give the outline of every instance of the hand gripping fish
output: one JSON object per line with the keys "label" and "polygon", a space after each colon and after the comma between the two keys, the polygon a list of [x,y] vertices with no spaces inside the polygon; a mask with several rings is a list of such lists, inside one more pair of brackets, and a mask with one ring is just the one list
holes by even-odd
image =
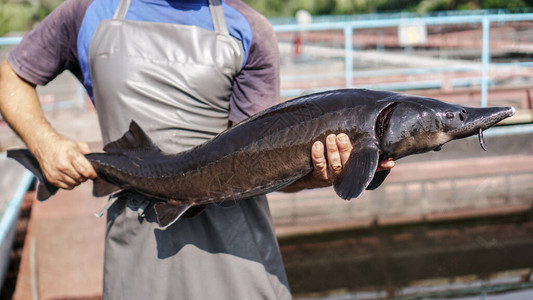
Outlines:
{"label": "hand gripping fish", "polygon": [[[343,199],[357,198],[365,189],[373,190],[382,184],[390,170],[376,172],[379,160],[391,158],[395,160],[410,155],[440,149],[442,145],[452,140],[478,134],[481,146],[486,149],[483,137],[483,130],[514,114],[514,107],[473,108],[450,104],[433,99],[390,92],[359,89],[348,89],[323,92],[300,97],[277,105],[259,113],[226,130],[207,142],[187,151],[176,154],[163,153],[134,121],[121,139],[104,146],[105,153],[93,153],[85,155],[99,175],[94,182],[93,195],[102,196],[121,190],[130,190],[162,200],[154,205],[159,225],[164,228],[173,223],[189,208],[227,200],[238,200],[278,190],[289,185],[311,172],[313,168],[309,150],[315,141],[324,141],[329,134],[347,133],[354,148],[342,171],[333,184],[336,193]],[[17,160],[36,175],[39,180],[37,195],[39,200],[46,200],[58,190],[45,179],[35,158],[27,149],[8,150],[8,156]]]}

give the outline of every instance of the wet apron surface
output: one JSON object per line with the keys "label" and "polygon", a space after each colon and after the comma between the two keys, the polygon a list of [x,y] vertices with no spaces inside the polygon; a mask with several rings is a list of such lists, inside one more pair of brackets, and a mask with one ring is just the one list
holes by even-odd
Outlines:
{"label": "wet apron surface", "polygon": [[119,138],[127,131],[131,120],[135,120],[165,152],[179,152],[208,140],[228,127],[229,99],[231,94],[233,78],[241,69],[244,55],[240,42],[229,35],[226,27],[221,5],[210,5],[211,11],[219,11],[220,17],[213,18],[214,32],[199,27],[173,24],[123,20],[131,0],[122,0],[114,15],[114,19],[101,22],[94,34],[89,49],[90,68],[96,108],[98,113],[104,144]]}
{"label": "wet apron surface", "polygon": [[[135,120],[164,152],[173,153],[183,151],[206,141],[227,128],[233,80],[242,67],[244,54],[240,42],[229,35],[219,0],[209,2],[215,32],[196,27],[174,24],[124,20],[131,0],[121,0],[112,20],[104,20],[98,25],[90,44],[89,59],[96,109],[98,113],[104,144],[117,139],[127,131],[131,120]],[[108,211],[104,274],[104,299],[257,299],[275,299],[290,298],[287,282],[273,230],[266,197],[259,197],[227,206],[209,205],[205,212],[193,218],[183,218],[163,232],[157,228],[151,200],[141,195],[132,194],[121,197]]]}

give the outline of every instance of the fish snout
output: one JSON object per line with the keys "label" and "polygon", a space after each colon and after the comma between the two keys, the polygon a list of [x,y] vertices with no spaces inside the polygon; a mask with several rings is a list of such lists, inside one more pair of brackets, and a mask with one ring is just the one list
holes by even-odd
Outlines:
{"label": "fish snout", "polygon": [[499,122],[511,116],[515,113],[515,109],[512,107],[489,107],[475,108],[469,107],[463,109],[461,120],[463,121],[461,125],[449,132],[449,135],[454,139],[458,139],[474,135],[478,135],[481,147],[486,151],[487,149],[483,136],[483,131],[493,126]]}
{"label": "fish snout", "polygon": [[469,118],[472,123],[478,128],[485,130],[503,120],[514,115],[515,111],[514,107],[484,107],[482,108],[475,108],[469,112]]}
{"label": "fish snout", "polygon": [[483,107],[479,108],[475,107],[464,107],[460,115],[461,122],[454,125],[458,127],[452,129],[449,133],[455,138],[460,138],[469,136],[478,133],[479,130],[486,130],[499,122],[511,116],[515,113],[515,109],[512,107]]}

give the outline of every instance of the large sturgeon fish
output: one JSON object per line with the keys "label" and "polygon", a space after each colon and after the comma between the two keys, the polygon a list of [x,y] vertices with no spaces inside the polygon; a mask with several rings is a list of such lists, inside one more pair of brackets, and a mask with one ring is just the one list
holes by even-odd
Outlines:
{"label": "large sturgeon fish", "polygon": [[[429,98],[382,91],[359,89],[329,91],[304,96],[280,104],[261,112],[226,130],[207,142],[187,151],[176,154],[163,153],[133,120],[128,131],[121,139],[104,146],[105,153],[93,153],[85,155],[98,174],[93,190],[94,196],[103,196],[121,190],[130,190],[162,200],[154,205],[159,225],[164,228],[173,223],[189,208],[227,200],[237,200],[275,191],[287,186],[311,172],[313,168],[309,151],[315,141],[324,141],[329,134],[347,133],[354,147],[344,168],[333,184],[336,193],[343,199],[357,198],[365,189],[375,189],[383,182],[389,171],[376,171],[380,159],[398,159],[409,155],[440,149],[442,145],[452,140],[478,134],[481,146],[486,149],[482,134],[484,130],[514,114],[514,107],[474,108],[451,104]],[[27,149],[8,150],[8,156],[15,159],[32,171],[39,180],[37,198],[44,201],[56,192],[57,188],[49,183],[42,174],[38,162]]]}

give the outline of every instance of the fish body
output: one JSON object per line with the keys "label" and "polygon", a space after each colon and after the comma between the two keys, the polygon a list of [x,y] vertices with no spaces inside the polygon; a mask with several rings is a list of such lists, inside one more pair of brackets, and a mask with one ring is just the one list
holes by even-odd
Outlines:
{"label": "fish body", "polygon": [[[329,134],[346,133],[354,147],[344,168],[333,184],[338,195],[345,199],[357,198],[365,189],[376,189],[384,180],[390,171],[376,171],[380,159],[391,158],[395,160],[409,155],[440,149],[442,145],[452,140],[478,134],[483,147],[482,131],[513,114],[515,109],[507,107],[474,108],[451,104],[425,97],[412,96],[390,92],[359,89],[329,91],[308,95],[285,102],[261,112],[226,130],[207,142],[189,150],[175,154],[163,153],[133,120],[129,131],[120,139],[105,146],[104,153],[93,153],[85,155],[98,174],[93,192],[98,197],[119,190],[130,190],[163,200],[154,205],[160,226],[167,227],[191,207],[229,200],[239,200],[281,189],[310,173],[313,168],[309,151],[315,141],[324,141]],[[41,182],[38,194],[40,201],[49,197],[58,189],[47,183],[31,153],[26,150],[12,150],[7,153],[33,171]]]}

